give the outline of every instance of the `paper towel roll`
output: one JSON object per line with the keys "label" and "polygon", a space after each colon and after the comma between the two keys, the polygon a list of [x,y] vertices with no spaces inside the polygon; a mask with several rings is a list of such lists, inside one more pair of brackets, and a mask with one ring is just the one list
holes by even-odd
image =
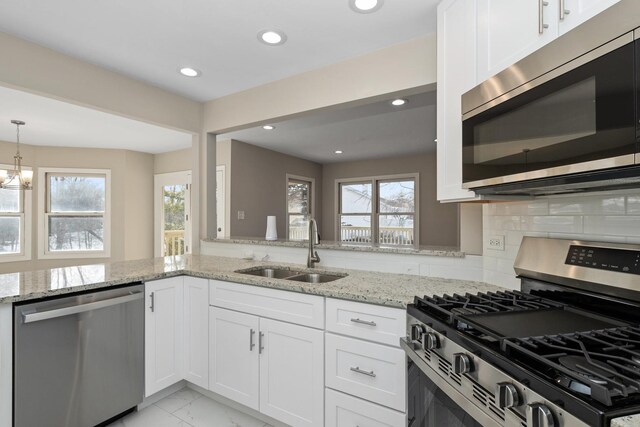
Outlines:
{"label": "paper towel roll", "polygon": [[276,220],[276,216],[267,216],[266,240],[276,240],[278,239],[277,235]]}

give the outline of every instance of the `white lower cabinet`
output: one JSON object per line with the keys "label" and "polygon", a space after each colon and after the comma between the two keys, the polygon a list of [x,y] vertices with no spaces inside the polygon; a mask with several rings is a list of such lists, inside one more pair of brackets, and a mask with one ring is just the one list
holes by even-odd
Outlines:
{"label": "white lower cabinet", "polygon": [[402,412],[406,411],[407,378],[406,371],[406,357],[403,350],[382,345],[327,333],[325,338],[326,354],[326,375],[325,380],[326,386]]}
{"label": "white lower cabinet", "polygon": [[209,287],[208,279],[197,278],[186,276],[184,278],[184,291],[183,295],[184,305],[184,378],[188,381],[201,387],[206,388],[209,382],[208,377],[208,329],[209,307],[208,303]]}
{"label": "white lower cabinet", "polygon": [[259,397],[259,350],[258,345],[259,317],[210,306],[209,313],[209,371],[210,375],[209,386],[210,390],[244,405],[256,410],[260,410]]}
{"label": "white lower cabinet", "polygon": [[209,389],[219,394],[292,426],[319,427],[324,426],[324,332],[320,330],[212,306],[209,311]]}
{"label": "white lower cabinet", "polygon": [[407,419],[405,414],[375,404],[346,394],[329,389],[327,389],[325,399],[325,427],[351,427],[355,426],[368,427],[405,427],[407,424]]}
{"label": "white lower cabinet", "polygon": [[161,280],[146,282],[145,290],[145,396],[149,396],[183,379],[183,306],[183,286],[184,278],[180,276]]}

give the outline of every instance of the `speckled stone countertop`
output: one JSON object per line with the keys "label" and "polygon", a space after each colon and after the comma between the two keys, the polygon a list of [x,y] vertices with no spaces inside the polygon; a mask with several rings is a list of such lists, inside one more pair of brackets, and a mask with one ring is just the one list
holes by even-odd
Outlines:
{"label": "speckled stone countertop", "polygon": [[639,415],[635,415],[622,417],[615,419],[611,421],[610,427],[640,427],[640,413]]}
{"label": "speckled stone countertop", "polygon": [[317,267],[314,272],[332,272],[348,275],[333,282],[314,284],[248,275],[234,272],[238,270],[261,266],[276,266],[302,271],[307,270],[301,265],[256,261],[210,256],[190,256],[183,256],[58,268],[0,275],[0,303],[9,303],[23,301],[140,281],[146,281],[185,274],[192,276],[324,296],[402,308],[412,301],[415,295],[425,295],[498,291],[504,288],[480,282],[340,269],[325,270]]}
{"label": "speckled stone countertop", "polygon": [[[447,257],[455,257],[460,258],[466,255],[457,248],[441,246],[386,246],[378,244],[356,243],[350,243],[321,240],[319,244],[314,246],[318,249],[363,252],[371,252],[416,255]],[[308,248],[308,242],[302,241],[295,241],[283,239],[269,241],[264,238],[254,237],[232,237],[223,239],[207,239],[206,242],[221,243],[248,244],[254,245],[277,246],[304,248]]]}

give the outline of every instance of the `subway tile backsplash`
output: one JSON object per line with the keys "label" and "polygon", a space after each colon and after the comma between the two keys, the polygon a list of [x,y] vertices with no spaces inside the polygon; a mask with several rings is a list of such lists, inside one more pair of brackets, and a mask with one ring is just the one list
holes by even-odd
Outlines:
{"label": "subway tile backsplash", "polygon": [[[522,201],[489,203],[483,206],[483,226],[484,244],[483,265],[485,282],[518,289],[520,281],[515,278],[513,266],[522,237],[529,236],[640,244],[640,190],[600,193],[592,193],[587,195],[553,196]],[[494,236],[505,236],[505,251],[497,251],[489,248],[489,240]]]}

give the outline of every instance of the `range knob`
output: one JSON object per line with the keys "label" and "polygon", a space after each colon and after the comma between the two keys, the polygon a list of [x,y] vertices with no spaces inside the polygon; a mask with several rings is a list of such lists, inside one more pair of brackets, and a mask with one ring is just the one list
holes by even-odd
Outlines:
{"label": "range knob", "polygon": [[414,342],[420,343],[422,339],[422,336],[426,333],[426,329],[423,325],[419,324],[414,324],[412,325],[411,326],[411,340]]}
{"label": "range knob", "polygon": [[440,344],[438,336],[434,333],[425,333],[422,337],[422,345],[424,350],[432,350],[440,348]]}
{"label": "range knob", "polygon": [[515,407],[520,405],[520,397],[517,388],[511,383],[504,382],[502,383],[498,383],[496,389],[496,394],[495,398],[499,408],[504,409]]}
{"label": "range knob", "polygon": [[454,356],[453,364],[454,374],[462,374],[469,373],[473,371],[473,363],[470,357],[463,353],[456,353],[452,356]]}
{"label": "range knob", "polygon": [[527,427],[555,427],[555,422],[553,414],[549,408],[545,405],[541,403],[534,403],[527,406]]}

